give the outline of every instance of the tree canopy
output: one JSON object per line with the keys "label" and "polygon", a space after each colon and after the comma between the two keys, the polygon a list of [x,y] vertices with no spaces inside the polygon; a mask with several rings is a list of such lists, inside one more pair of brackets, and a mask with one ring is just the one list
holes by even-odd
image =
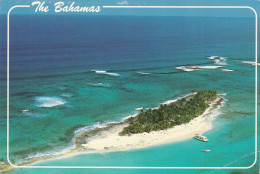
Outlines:
{"label": "tree canopy", "polygon": [[217,98],[217,92],[213,90],[202,90],[188,97],[180,99],[175,102],[168,105],[164,104],[160,105],[159,109],[153,109],[143,110],[136,116],[130,118],[126,120],[129,124],[128,126],[123,129],[120,133],[120,135],[127,135],[146,132],[156,131],[163,130],[185,123],[189,122],[196,117],[197,117],[204,113],[207,108],[209,107],[209,103]]}

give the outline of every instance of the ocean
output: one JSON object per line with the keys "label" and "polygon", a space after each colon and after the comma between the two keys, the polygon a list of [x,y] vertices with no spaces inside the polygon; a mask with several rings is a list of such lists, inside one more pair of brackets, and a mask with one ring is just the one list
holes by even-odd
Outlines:
{"label": "ocean", "polygon": [[[12,15],[10,22],[10,160],[15,164],[26,162],[32,158],[62,152],[74,147],[73,138],[83,130],[101,127],[108,123],[122,121],[125,117],[137,113],[136,108],[149,108],[157,106],[163,102],[183,96],[194,90],[212,89],[221,94],[225,94],[225,104],[214,119],[212,129],[205,134],[210,141],[205,143],[191,139],[184,141],[146,148],[118,152],[85,154],[67,158],[42,161],[31,165],[50,166],[89,166],[164,167],[247,167],[254,163],[255,139],[255,68],[252,64],[255,59],[255,29],[254,18],[216,17],[181,17],[171,16],[167,17],[143,16],[106,16]],[[257,173],[258,164],[249,170],[210,170],[136,169],[47,169],[51,173],[177,173],[253,173]],[[0,26],[0,53],[1,111],[0,161],[6,161],[6,26]],[[16,169],[6,173],[46,173],[46,169]],[[191,72],[175,68],[182,66],[199,66],[200,68]],[[225,61],[217,63],[208,56],[219,56],[224,57]],[[202,153],[201,149],[210,149],[211,153]],[[1,20],[5,21],[7,17],[2,15]]]}

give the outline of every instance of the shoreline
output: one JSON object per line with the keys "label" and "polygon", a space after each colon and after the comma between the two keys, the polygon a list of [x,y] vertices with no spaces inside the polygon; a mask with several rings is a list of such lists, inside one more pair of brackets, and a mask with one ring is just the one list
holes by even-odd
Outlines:
{"label": "shoreline", "polygon": [[94,130],[88,131],[83,133],[76,138],[76,151],[90,151],[93,153],[98,153],[118,151],[123,151],[136,149],[159,145],[164,144],[177,142],[186,140],[191,138],[197,133],[201,134],[211,129],[212,125],[213,116],[218,114],[218,109],[222,106],[223,100],[220,96],[213,102],[210,105],[203,114],[195,118],[188,123],[183,124],[164,130],[157,131],[153,131],[149,133],[146,132],[142,133],[120,136],[119,134],[123,129],[123,128],[128,126],[128,123],[125,122],[112,124],[104,128],[98,128]]}
{"label": "shoreline", "polygon": [[[44,161],[65,158],[83,154],[96,153],[101,153],[132,150],[136,149],[145,148],[153,146],[184,141],[193,137],[197,133],[204,133],[212,128],[212,121],[216,115],[218,115],[219,108],[223,105],[224,99],[220,97],[222,94],[218,94],[217,100],[213,101],[203,114],[195,118],[188,123],[182,124],[165,130],[155,131],[129,135],[121,136],[119,134],[128,124],[126,120],[130,117],[135,117],[137,114],[125,117],[121,122],[114,122],[106,124],[104,127],[99,128],[99,127],[92,129],[84,131],[74,138],[75,147],[65,152],[57,153],[55,154],[31,158],[29,161],[17,165],[20,166],[34,164]],[[189,94],[182,97],[178,97],[177,99],[168,100],[162,104],[167,104],[173,103],[182,98],[188,98],[197,93]],[[6,167],[0,170],[2,172],[9,171],[15,168],[6,163]],[[171,136],[175,133],[175,137]],[[156,109],[157,107],[151,108]]]}

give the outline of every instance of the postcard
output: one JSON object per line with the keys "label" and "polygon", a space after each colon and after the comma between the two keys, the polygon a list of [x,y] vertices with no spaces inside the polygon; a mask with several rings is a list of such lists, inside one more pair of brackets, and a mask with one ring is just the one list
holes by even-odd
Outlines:
{"label": "postcard", "polygon": [[259,107],[258,94],[258,33],[258,14],[260,10],[260,0],[232,0],[100,0],[0,0],[0,131],[0,173],[15,174],[71,173],[120,174],[156,174],[176,173],[185,174],[259,174],[259,146],[258,142],[259,124],[257,111]]}

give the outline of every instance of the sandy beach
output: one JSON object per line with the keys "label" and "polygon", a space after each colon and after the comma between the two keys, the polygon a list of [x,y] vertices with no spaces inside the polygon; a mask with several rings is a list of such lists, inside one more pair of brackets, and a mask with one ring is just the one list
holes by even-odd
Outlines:
{"label": "sandy beach", "polygon": [[165,130],[157,131],[153,131],[149,133],[143,133],[121,136],[118,134],[129,124],[125,123],[120,123],[107,126],[109,127],[99,129],[93,132],[84,132],[83,134],[76,138],[77,151],[85,151],[100,152],[121,151],[142,148],[153,146],[161,144],[169,143],[186,140],[193,137],[197,133],[203,133],[209,130],[212,126],[212,121],[217,114],[218,114],[218,110],[221,106],[220,101],[223,102],[219,96],[215,101],[211,103],[209,108],[200,116],[194,119],[188,123],[176,126],[172,128]]}

